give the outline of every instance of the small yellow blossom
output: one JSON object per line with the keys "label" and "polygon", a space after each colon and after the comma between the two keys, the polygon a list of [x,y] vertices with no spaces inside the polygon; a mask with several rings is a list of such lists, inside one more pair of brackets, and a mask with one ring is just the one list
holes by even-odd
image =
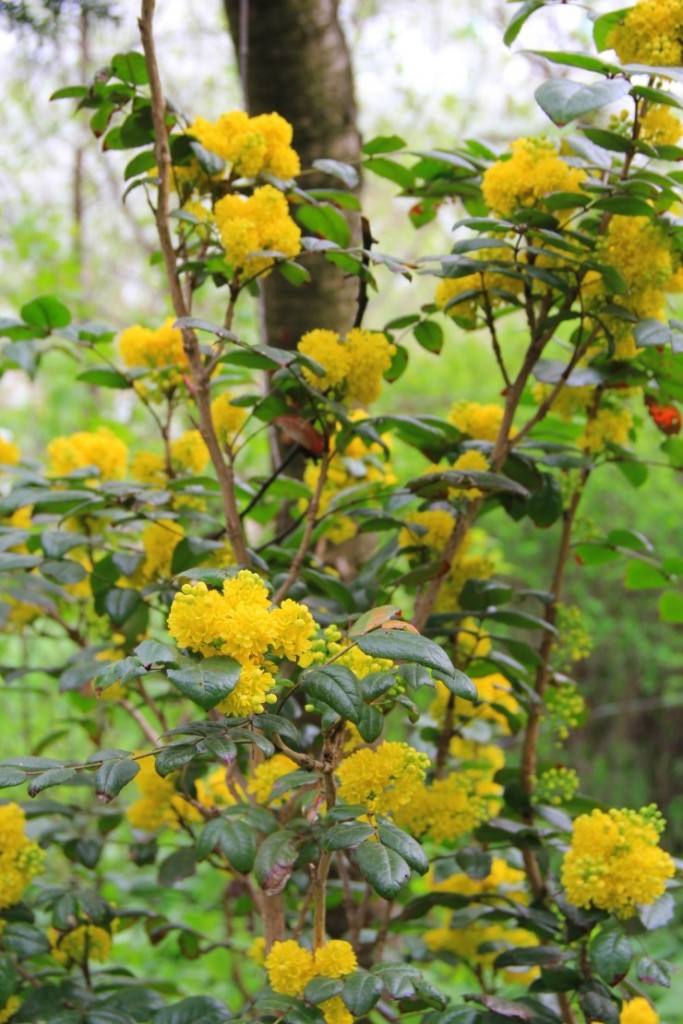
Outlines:
{"label": "small yellow blossom", "polygon": [[151,329],[135,325],[124,330],[119,337],[119,351],[126,367],[145,367],[154,370],[187,369],[188,361],[183,346],[181,329],[173,328],[174,317],[166,319],[158,329]]}
{"label": "small yellow blossom", "polygon": [[184,531],[181,525],[174,520],[162,519],[148,524],[142,532],[142,542],[145,553],[145,559],[138,571],[142,582],[146,583],[155,579],[169,579],[171,575],[171,564],[175,549],[184,536]]}
{"label": "small yellow blossom", "polygon": [[482,181],[482,194],[487,207],[502,216],[506,216],[521,208],[542,208],[544,199],[553,192],[579,192],[581,183],[585,177],[585,171],[571,166],[558,155],[554,144],[546,139],[521,138],[511,144],[512,155],[506,159],[499,159],[485,171]]}
{"label": "small yellow blossom", "polygon": [[17,1012],[21,1005],[21,1000],[16,996],[12,994],[7,1000],[3,1007],[0,1010],[0,1024],[5,1024]]}
{"label": "small yellow blossom", "polygon": [[[476,684],[478,699],[476,704],[453,696],[453,714],[458,719],[487,721],[496,726],[501,734],[510,735],[510,722],[504,711],[514,716],[520,714],[520,705],[512,692],[510,682],[499,672],[482,677],[477,677]],[[430,714],[438,723],[443,720],[447,706],[452,696],[444,683],[437,679],[435,683],[436,687],[436,695],[429,709]]]}
{"label": "small yellow blossom", "polygon": [[275,807],[280,806],[286,802],[287,794],[283,794],[278,798],[271,800],[271,792],[274,785],[280,778],[296,770],[297,764],[285,755],[276,753],[275,755],[255,768],[247,785],[247,792],[260,804],[270,804]]}
{"label": "small yellow blossom", "polygon": [[607,45],[615,50],[621,62],[661,66],[678,66],[683,64],[683,3],[679,0],[641,0],[625,12],[621,23],[608,34]]}
{"label": "small yellow blossom", "polygon": [[10,466],[14,466],[18,464],[20,459],[20,450],[18,446],[4,437],[0,433],[0,465]]}
{"label": "small yellow blossom", "polygon": [[193,429],[186,431],[180,436],[171,442],[170,448],[171,452],[171,460],[173,467],[176,471],[186,471],[198,476],[205,469],[209,459],[209,454],[205,443],[199,431]]}
{"label": "small yellow blossom", "polygon": [[56,476],[66,475],[77,470],[93,467],[98,470],[100,480],[107,481],[121,479],[125,476],[128,458],[128,447],[109,428],[101,427],[95,432],[78,432],[71,435],[58,437],[48,444],[47,449],[50,474]]}
{"label": "small yellow blossom", "polygon": [[[473,449],[465,452],[457,459],[453,465],[453,470],[463,472],[471,471],[480,472],[488,471],[490,467],[488,459],[479,451]],[[482,496],[483,492],[475,487],[458,487],[449,489],[449,498],[463,497],[469,500],[473,500]]]}
{"label": "small yellow blossom", "polygon": [[432,509],[412,513],[406,517],[405,524],[399,536],[399,543],[401,547],[426,547],[442,553],[453,531],[455,524],[455,519],[452,512],[442,509]]}
{"label": "small yellow blossom", "polygon": [[683,133],[683,126],[680,119],[668,106],[652,104],[647,110],[640,121],[640,139],[658,145],[676,145],[680,140]]}
{"label": "small yellow blossom", "polygon": [[321,391],[331,391],[340,399],[350,404],[358,403],[367,406],[379,397],[384,373],[389,367],[396,349],[383,333],[354,328],[343,339],[334,331],[315,329],[302,336],[297,346],[298,351],[319,363],[325,370],[324,376],[320,377],[307,367],[303,369],[304,376],[311,385]]}
{"label": "small yellow blossom", "polygon": [[162,456],[148,451],[142,451],[135,454],[132,459],[130,470],[132,478],[138,482],[157,488],[163,488],[167,481],[165,462]]}
{"label": "small yellow blossom", "polygon": [[110,954],[112,941],[111,934],[106,930],[94,924],[83,924],[68,932],[61,932],[54,928],[48,928],[48,936],[50,940],[52,956],[66,966],[72,961],[78,964],[83,964],[88,961],[103,962],[107,960]]}
{"label": "small yellow blossom", "polygon": [[293,134],[292,125],[277,113],[262,114],[250,118],[244,111],[234,111],[221,115],[215,123],[200,117],[190,126],[189,131],[205,148],[217,154],[231,166],[232,174],[236,176],[253,177],[263,174],[269,174],[284,179],[291,179],[300,172],[300,160],[291,145]]}
{"label": "small yellow blossom", "polygon": [[464,434],[477,440],[496,441],[503,419],[503,408],[493,403],[483,404],[463,400],[459,400],[452,406],[448,416],[448,421]]}
{"label": "small yellow blossom", "polygon": [[623,446],[628,443],[629,434],[633,424],[633,415],[630,410],[624,408],[620,409],[600,408],[595,417],[587,422],[583,436],[579,440],[578,444],[590,453],[597,453],[601,451],[609,444]]}
{"label": "small yellow blossom", "polygon": [[0,848],[0,910],[10,907],[20,901],[26,888],[34,877],[42,871],[44,855],[37,843],[25,834],[25,814],[18,804],[11,802],[0,806],[0,834],[2,841]]}
{"label": "small yellow blossom", "polygon": [[287,200],[279,190],[269,184],[258,188],[248,199],[236,194],[226,195],[216,203],[214,211],[216,223],[226,255],[226,259],[246,277],[262,275],[270,270],[274,264],[274,257],[251,255],[262,250],[276,251],[287,257],[295,257],[300,251],[301,230],[290,217]]}
{"label": "small yellow blossom", "polygon": [[619,1024],[660,1024],[660,1017],[650,1002],[641,996],[638,996],[626,1002],[624,1002],[620,1013]]}
{"label": "small yellow blossom", "polygon": [[211,416],[219,443],[224,446],[230,444],[234,436],[240,429],[246,420],[248,413],[246,409],[232,404],[233,395],[229,392],[224,392],[211,402]]}
{"label": "small yellow blossom", "polygon": [[356,955],[350,943],[344,940],[330,940],[323,946],[317,949],[314,954],[314,962],[316,974],[322,976],[333,978],[341,978],[357,969],[358,965]]}
{"label": "small yellow blossom", "polygon": [[666,880],[674,875],[675,867],[671,857],[659,847],[659,837],[664,827],[664,820],[653,805],[638,811],[627,809],[612,809],[607,812],[596,810],[575,819],[570,848],[564,858],[561,877],[568,900],[578,907],[597,907],[627,919],[634,914],[637,904],[651,905],[664,893]]}
{"label": "small yellow blossom", "polygon": [[337,769],[337,775],[340,781],[338,793],[340,800],[350,804],[360,804],[367,808],[368,814],[394,814],[399,808],[413,800],[421,789],[423,780],[430,763],[427,756],[404,743],[391,741],[382,743],[376,750],[366,748],[358,750],[343,761]]}
{"label": "small yellow blossom", "polygon": [[271,987],[278,993],[296,997],[302,997],[306,986],[316,974],[313,955],[294,940],[287,940],[274,943],[265,961],[265,965]]}

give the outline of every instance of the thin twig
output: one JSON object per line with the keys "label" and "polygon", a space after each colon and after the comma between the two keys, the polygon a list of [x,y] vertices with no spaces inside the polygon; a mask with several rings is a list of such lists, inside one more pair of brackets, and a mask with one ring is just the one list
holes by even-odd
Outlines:
{"label": "thin twig", "polygon": [[320,470],[316,487],[305,515],[305,524],[301,542],[292,562],[288,575],[279,588],[273,598],[273,604],[279,604],[296,581],[303,565],[310,546],[312,534],[316,524],[316,519],[324,487],[327,477],[327,471],[330,459],[330,453],[325,453],[321,460]]}

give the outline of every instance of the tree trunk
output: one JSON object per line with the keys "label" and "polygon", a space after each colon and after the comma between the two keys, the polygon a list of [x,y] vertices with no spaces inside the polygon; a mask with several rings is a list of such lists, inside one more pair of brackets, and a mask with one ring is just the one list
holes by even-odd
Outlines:
{"label": "tree trunk", "polygon": [[[300,155],[303,169],[310,168],[315,159],[327,157],[358,166],[360,158],[360,137],[356,122],[356,111],[350,55],[338,19],[338,0],[224,0],[233,41],[240,63],[247,107],[250,115],[278,112],[294,126],[294,147]],[[359,279],[346,277],[341,270],[318,255],[306,257],[306,266],[311,271],[313,282],[296,289],[275,271],[264,281],[265,327],[268,343],[283,348],[294,348],[301,335],[312,328],[332,329],[344,334],[354,323]],[[335,187],[338,183],[326,176],[307,174],[301,181],[308,187]],[[353,233],[358,237],[358,224],[352,224]]]}

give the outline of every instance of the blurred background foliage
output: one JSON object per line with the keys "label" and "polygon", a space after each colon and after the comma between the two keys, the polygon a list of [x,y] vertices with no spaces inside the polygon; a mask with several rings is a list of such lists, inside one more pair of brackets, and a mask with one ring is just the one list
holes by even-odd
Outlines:
{"label": "blurred background foliage", "polygon": [[[37,1],[5,4],[0,10],[0,84],[4,109],[0,177],[3,224],[0,233],[0,315],[15,315],[22,303],[39,294],[57,294],[79,315],[120,328],[168,314],[162,276],[154,265],[153,220],[138,189],[122,204],[124,153],[102,153],[65,104],[49,104],[49,95],[62,86],[89,79],[110,54],[113,31],[120,51],[137,47],[136,11],[130,0],[110,4]],[[341,15],[353,54],[362,132],[367,138],[391,129],[415,147],[446,148],[472,134],[502,148],[513,137],[543,132],[544,124],[531,96],[543,70],[533,59],[503,48],[501,26],[510,14],[502,0],[421,0],[417,19],[413,0],[341,0]],[[587,566],[576,554],[569,576],[566,601],[580,606],[595,649],[575,670],[591,711],[586,725],[570,738],[570,762],[579,770],[585,790],[615,806],[657,802],[669,821],[668,843],[675,853],[683,850],[683,767],[679,739],[683,729],[682,627],[662,624],[657,615],[657,590],[624,587],[626,560]],[[55,349],[38,383],[18,369],[5,375],[0,384],[0,430],[37,454],[53,436],[110,422],[124,436],[146,430],[143,419],[127,394],[73,388],[74,364],[69,356]],[[214,117],[241,104],[236,64],[220,1],[160,3],[158,42],[168,94],[192,116]],[[384,411],[418,413],[428,406],[443,416],[455,396],[485,401],[497,398],[487,339],[463,332],[449,322],[441,360],[413,345],[412,372],[384,393]],[[599,523],[615,524],[656,537],[660,557],[680,554],[683,490],[668,467],[652,472],[644,486],[629,485],[616,465],[605,465],[592,480],[583,521],[584,538],[595,536]],[[415,232],[408,224],[409,201],[389,198],[395,186],[372,178],[363,200],[381,249],[410,261],[420,253],[447,251],[454,210],[443,208],[437,221]],[[38,685],[7,695],[12,732],[3,738],[3,757],[36,749],[37,738],[51,732],[57,757],[68,741],[68,713],[52,711],[45,689]],[[485,525],[506,553],[509,576],[545,588],[551,537],[532,527],[522,536],[519,525],[497,512]],[[411,284],[396,276],[370,304],[366,323],[375,328],[430,299],[432,284],[417,276]],[[528,22],[518,43],[552,49],[555,35],[579,32],[577,11],[556,7]],[[210,931],[201,879],[194,879],[184,911],[188,923]],[[206,981],[224,971],[224,950],[197,965]],[[236,327],[246,335],[258,332],[255,303]],[[662,464],[661,437],[650,424],[651,460]],[[180,955],[173,944],[165,966],[170,984]],[[514,328],[507,319],[503,346],[515,347]],[[121,876],[119,900],[139,882]],[[82,712],[85,697],[69,693],[74,711]],[[677,939],[673,930],[663,940],[673,951]],[[239,984],[250,985],[249,968]]]}

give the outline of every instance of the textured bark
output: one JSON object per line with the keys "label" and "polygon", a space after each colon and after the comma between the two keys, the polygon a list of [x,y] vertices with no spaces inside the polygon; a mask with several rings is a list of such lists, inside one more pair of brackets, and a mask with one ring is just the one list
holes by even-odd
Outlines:
{"label": "textured bark", "polygon": [[[224,0],[232,37],[246,80],[246,104],[250,115],[277,111],[294,126],[294,146],[300,155],[303,169],[309,168],[316,158],[328,157],[358,166],[360,155],[360,137],[357,127],[350,55],[338,19],[338,0],[248,0],[245,20],[248,31],[246,42],[240,32],[240,0]],[[313,277],[312,284],[295,289],[274,272],[264,282],[266,332],[269,344],[292,349],[305,331],[318,327],[346,332],[354,323],[359,279],[345,277],[343,272],[319,256],[305,258]],[[339,183],[327,176],[307,175],[301,179],[305,186],[336,187]]]}

